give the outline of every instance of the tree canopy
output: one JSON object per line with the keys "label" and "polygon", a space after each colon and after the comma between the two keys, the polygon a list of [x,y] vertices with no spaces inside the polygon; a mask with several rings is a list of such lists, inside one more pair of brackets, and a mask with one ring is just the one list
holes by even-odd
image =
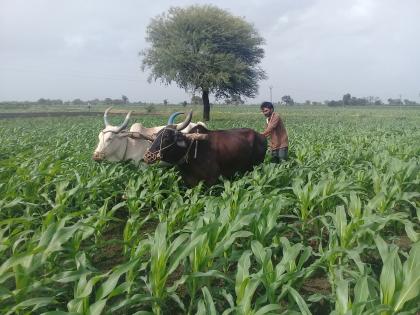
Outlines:
{"label": "tree canopy", "polygon": [[243,18],[235,16],[226,11],[210,5],[194,5],[185,8],[173,7],[168,12],[154,18],[148,26],[146,41],[152,45],[140,53],[143,57],[142,69],[151,69],[149,80],[160,80],[166,84],[176,83],[179,87],[192,92],[199,91],[202,95],[204,109],[203,114],[203,120],[210,120],[209,94],[213,94],[218,98],[225,98],[235,96],[254,97],[258,89],[258,81],[265,78],[265,72],[258,66],[264,55],[263,45],[264,41],[252,24],[246,22]]}
{"label": "tree canopy", "polygon": [[294,105],[294,101],[290,95],[285,95],[281,98],[282,100],[282,101],[285,105],[289,105],[290,106]]}

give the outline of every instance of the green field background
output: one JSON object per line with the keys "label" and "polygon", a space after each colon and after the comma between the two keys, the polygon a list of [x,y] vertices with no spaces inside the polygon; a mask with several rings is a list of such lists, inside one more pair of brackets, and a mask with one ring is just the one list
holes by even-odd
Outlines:
{"label": "green field background", "polygon": [[[134,166],[129,163],[96,163],[91,158],[103,126],[103,107],[91,108],[99,116],[47,117],[0,119],[0,314],[13,314],[223,314],[415,314],[420,308],[420,110],[414,107],[396,107],[339,108],[294,106],[276,108],[284,120],[289,136],[289,160],[281,165],[270,164],[268,159],[253,171],[230,180],[221,179],[219,184],[210,188],[200,186],[190,189],[184,185],[176,168]],[[266,124],[258,106],[216,106],[212,107],[209,129],[247,127],[262,131]],[[130,123],[139,122],[148,127],[164,124],[172,111],[194,111],[194,121],[201,120],[201,107],[163,106],[155,105],[148,109],[144,106],[118,107],[110,119],[113,124],[121,123],[128,109],[135,110]],[[45,108],[31,107],[24,112],[64,111],[59,107]],[[0,108],[0,112],[20,112],[12,108]],[[85,108],[64,109],[83,113]]]}

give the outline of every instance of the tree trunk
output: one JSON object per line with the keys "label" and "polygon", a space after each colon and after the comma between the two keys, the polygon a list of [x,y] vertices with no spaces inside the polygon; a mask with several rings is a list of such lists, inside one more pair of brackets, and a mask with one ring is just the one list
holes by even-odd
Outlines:
{"label": "tree trunk", "polygon": [[205,121],[209,121],[210,119],[210,109],[209,96],[209,92],[205,90],[204,89],[202,94],[203,106],[203,120]]}

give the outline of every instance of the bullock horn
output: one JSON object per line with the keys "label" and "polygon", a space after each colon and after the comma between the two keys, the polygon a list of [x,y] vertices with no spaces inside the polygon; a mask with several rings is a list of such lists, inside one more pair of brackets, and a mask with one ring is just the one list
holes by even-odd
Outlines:
{"label": "bullock horn", "polygon": [[185,120],[181,123],[178,126],[177,124],[176,130],[180,131],[181,130],[182,130],[188,126],[191,121],[192,117],[192,111],[190,111],[187,116]]}
{"label": "bullock horn", "polygon": [[174,122],[175,118],[179,115],[184,114],[183,112],[174,112],[173,115],[172,113],[168,119],[167,125],[171,125],[175,123]]}
{"label": "bullock horn", "polygon": [[125,119],[122,124],[118,127],[117,132],[119,132],[125,128],[127,127],[128,123],[129,120],[131,115],[132,111],[129,111],[126,116]]}
{"label": "bullock horn", "polygon": [[107,118],[109,111],[113,108],[111,107],[110,107],[106,109],[104,113],[104,122],[106,127],[110,125]]}

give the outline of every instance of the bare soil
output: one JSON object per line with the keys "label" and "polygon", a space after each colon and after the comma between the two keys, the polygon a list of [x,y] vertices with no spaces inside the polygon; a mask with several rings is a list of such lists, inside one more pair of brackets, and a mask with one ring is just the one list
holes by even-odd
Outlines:
{"label": "bare soil", "polygon": [[411,249],[412,243],[410,239],[406,236],[401,236],[396,240],[394,242],[397,246],[405,251],[407,251]]}
{"label": "bare soil", "polygon": [[329,282],[327,278],[318,277],[320,278],[315,278],[307,279],[304,283],[302,288],[309,293],[320,293],[326,295],[331,293],[331,287]]}
{"label": "bare soil", "polygon": [[104,241],[104,245],[100,248],[98,248],[98,254],[94,258],[93,262],[97,268],[103,271],[107,271],[110,270],[117,265],[122,264],[124,260],[123,251],[123,244],[122,244],[124,224],[115,224],[110,226],[108,230],[103,234]]}

